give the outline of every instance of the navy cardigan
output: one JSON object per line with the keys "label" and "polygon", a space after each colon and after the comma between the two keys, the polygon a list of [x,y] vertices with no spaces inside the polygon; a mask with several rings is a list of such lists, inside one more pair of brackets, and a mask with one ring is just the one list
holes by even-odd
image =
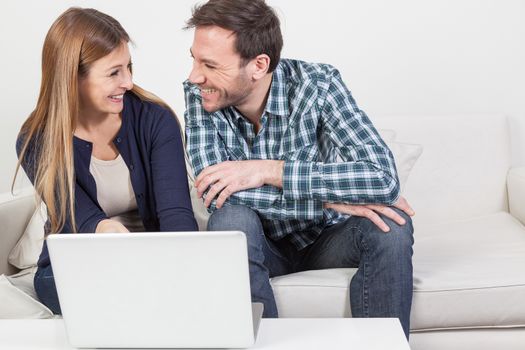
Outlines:
{"label": "navy cardigan", "polygon": [[[139,213],[146,231],[194,231],[198,230],[192,209],[188,186],[183,147],[181,139],[180,128],[173,114],[167,109],[152,103],[141,100],[131,92],[127,92],[124,97],[124,107],[122,113],[122,125],[113,142],[129,169],[131,182],[136,199]],[[108,218],[101,208],[97,200],[96,183],[89,170],[93,144],[74,136],[75,196],[75,215],[78,233],[94,233],[99,221]],[[31,142],[21,165],[32,182],[34,182],[35,166],[35,152],[38,148],[37,136]],[[38,264],[40,268],[50,264],[47,247],[45,243]],[[72,233],[70,221],[67,220],[60,233]],[[19,155],[25,135],[19,135],[17,142],[17,152]]]}

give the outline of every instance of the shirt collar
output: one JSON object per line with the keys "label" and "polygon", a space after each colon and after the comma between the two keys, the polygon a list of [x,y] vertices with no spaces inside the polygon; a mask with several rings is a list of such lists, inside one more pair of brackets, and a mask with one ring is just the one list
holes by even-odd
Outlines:
{"label": "shirt collar", "polygon": [[287,82],[283,66],[281,61],[276,68],[273,73],[272,80],[268,97],[265,109],[266,112],[270,114],[282,116],[288,116],[289,112],[288,107]]}

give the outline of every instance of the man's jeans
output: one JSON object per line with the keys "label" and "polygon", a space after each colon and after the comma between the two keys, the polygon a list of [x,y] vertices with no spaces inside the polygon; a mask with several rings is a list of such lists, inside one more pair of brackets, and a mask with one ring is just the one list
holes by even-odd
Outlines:
{"label": "man's jeans", "polygon": [[401,211],[394,209],[406,220],[406,224],[401,226],[386,217],[380,216],[391,229],[386,234],[368,219],[360,217],[352,217],[341,223],[327,227],[314,243],[299,252],[285,239],[275,242],[265,236],[261,222],[256,212],[244,206],[224,206],[214,212],[208,223],[208,230],[216,231],[229,230],[239,230],[245,233],[247,238],[252,301],[264,303],[264,317],[279,317],[269,278],[299,271],[333,268],[342,268],[359,267],[350,284],[350,303],[353,317],[398,317],[408,339],[413,286],[412,263],[413,228],[411,218]]}

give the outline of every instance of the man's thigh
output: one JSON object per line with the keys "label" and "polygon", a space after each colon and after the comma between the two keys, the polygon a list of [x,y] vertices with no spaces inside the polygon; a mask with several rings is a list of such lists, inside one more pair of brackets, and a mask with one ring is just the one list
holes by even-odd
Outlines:
{"label": "man's thigh", "polygon": [[262,250],[265,257],[265,265],[268,269],[270,278],[278,276],[284,275],[295,272],[294,266],[295,264],[293,256],[290,256],[289,252],[286,246],[283,246],[282,242],[275,242],[268,237],[266,235],[265,238]]}
{"label": "man's thigh", "polygon": [[361,253],[357,241],[359,238],[357,232],[359,228],[362,218],[356,217],[351,217],[340,223],[325,228],[315,242],[304,250],[301,260],[296,267],[298,271],[334,268],[349,268],[358,267]]}
{"label": "man's thigh", "polygon": [[358,267],[363,254],[369,254],[371,250],[378,252],[384,252],[389,251],[395,254],[404,251],[403,248],[413,245],[413,229],[410,217],[400,210],[392,208],[405,219],[406,225],[399,225],[390,219],[382,215],[380,216],[390,228],[390,232],[386,233],[377,227],[373,222],[366,218],[353,216],[343,222],[327,227],[313,244],[306,248],[298,268],[298,270],[309,270],[333,268],[353,268]]}

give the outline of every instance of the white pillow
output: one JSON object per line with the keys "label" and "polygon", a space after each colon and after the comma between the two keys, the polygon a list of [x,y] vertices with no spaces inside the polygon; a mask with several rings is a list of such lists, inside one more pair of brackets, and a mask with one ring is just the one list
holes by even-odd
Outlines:
{"label": "white pillow", "polygon": [[388,129],[377,129],[378,132],[381,137],[385,142],[394,141],[396,136],[396,132],[394,130]]}
{"label": "white pillow", "polygon": [[37,268],[31,268],[21,272],[16,275],[8,277],[4,275],[0,275],[0,300],[3,300],[0,304],[0,319],[27,318],[52,318],[54,316],[51,310],[37,300],[33,285],[34,272]]}
{"label": "white pillow", "polygon": [[42,246],[44,241],[44,226],[46,219],[46,212],[45,205],[42,204],[41,206],[36,208],[23,234],[8,256],[8,260],[10,264],[22,270],[31,267],[36,266],[39,256],[42,250]]}
{"label": "white pillow", "polygon": [[423,146],[416,144],[411,144],[398,142],[394,142],[396,135],[396,131],[389,129],[377,129],[378,132],[392,152],[394,156],[400,182],[401,189],[403,189],[409,176],[409,174],[423,150]]}
{"label": "white pillow", "polygon": [[423,149],[422,145],[396,142],[392,142],[386,141],[387,145],[393,153],[400,182],[401,190],[403,190],[408,179],[410,172],[415,164],[417,160],[422,153]]}

